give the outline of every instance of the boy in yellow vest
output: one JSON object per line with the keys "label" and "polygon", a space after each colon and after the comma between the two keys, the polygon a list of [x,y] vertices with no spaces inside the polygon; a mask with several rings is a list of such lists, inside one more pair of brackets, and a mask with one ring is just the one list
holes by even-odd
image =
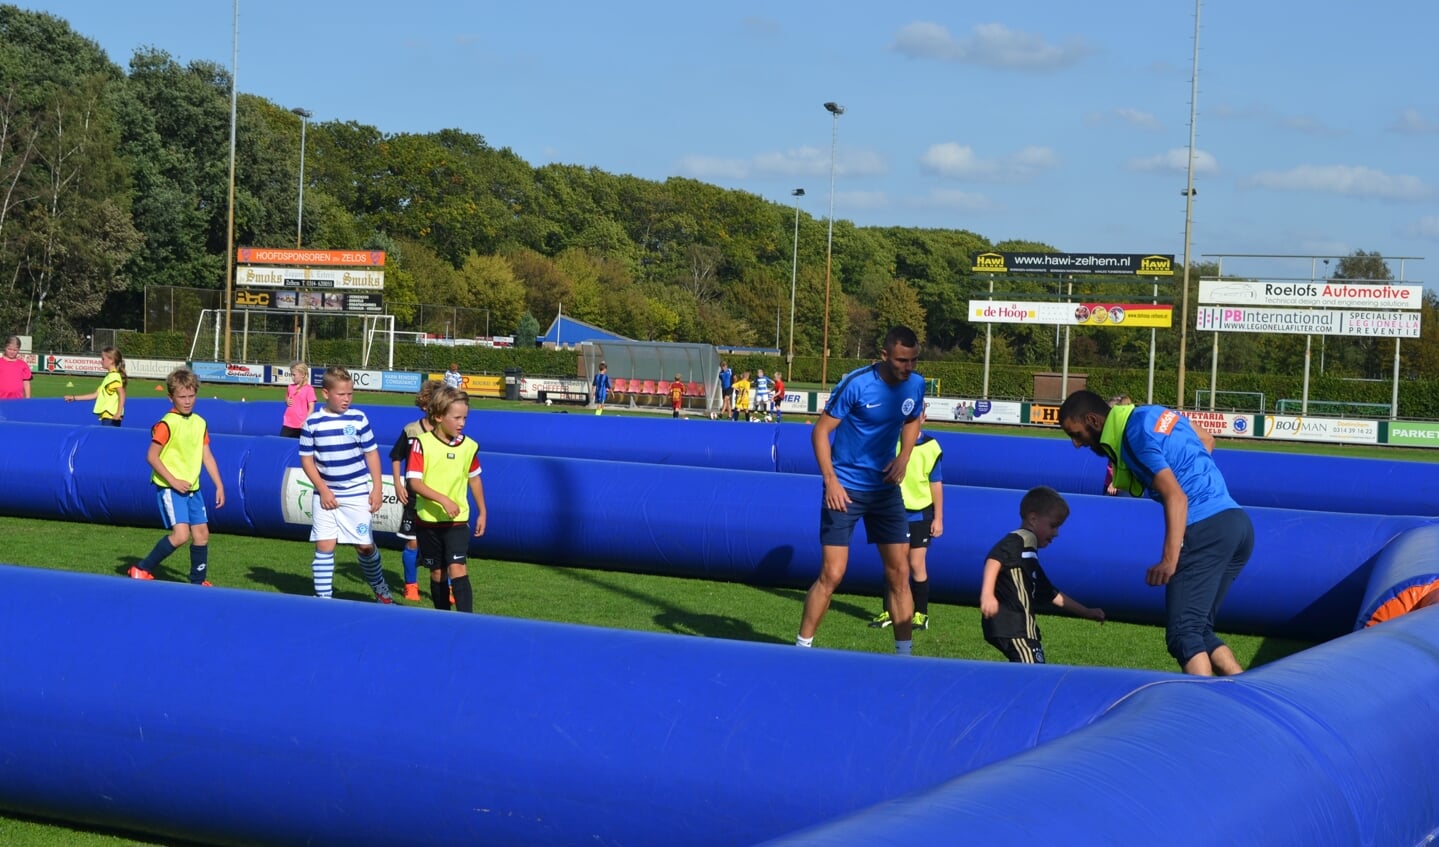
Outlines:
{"label": "boy in yellow vest", "polygon": [[[934,438],[921,432],[916,441],[900,487],[909,522],[910,537],[908,558],[911,577],[911,590],[914,602],[913,628],[928,629],[928,606],[927,551],[931,540],[943,534],[943,507],[942,448]],[[869,622],[871,628],[885,628],[894,623],[887,608]],[[919,420],[922,426],[928,417],[921,411]]]}
{"label": "boy in yellow vest", "polygon": [[[487,513],[478,459],[478,443],[463,436],[469,410],[468,394],[446,386],[433,393],[428,410],[434,428],[417,436],[413,442],[405,471],[412,490],[416,518],[415,527],[421,566],[430,570],[431,596],[436,609],[449,610],[453,593],[455,610],[468,613],[473,612],[473,593],[467,570],[467,553],[471,536],[468,524],[470,511],[466,487],[476,503],[473,537],[481,537],[486,530]],[[448,592],[445,587],[446,577],[451,585]]]}
{"label": "boy in yellow vest", "polygon": [[192,584],[210,586],[207,576],[209,531],[207,511],[198,485],[201,466],[205,469],[215,486],[215,508],[221,508],[225,501],[224,487],[209,445],[207,426],[203,418],[193,412],[200,382],[195,373],[182,366],[167,375],[166,386],[174,407],[151,429],[152,439],[147,455],[163,523],[172,532],[160,540],[145,559],[129,569],[128,574],[133,579],[153,580],[155,567],[178,548],[189,542],[191,564],[189,580]]}

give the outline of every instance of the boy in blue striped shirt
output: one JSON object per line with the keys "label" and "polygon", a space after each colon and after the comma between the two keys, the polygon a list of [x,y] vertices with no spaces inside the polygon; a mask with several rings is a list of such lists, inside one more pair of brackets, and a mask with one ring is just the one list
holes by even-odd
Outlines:
{"label": "boy in blue striped shirt", "polygon": [[384,578],[380,554],[373,542],[371,517],[380,510],[382,501],[381,471],[376,440],[365,412],[351,408],[354,390],[352,377],[345,367],[331,366],[322,378],[326,404],[307,418],[300,434],[299,453],[302,468],[314,487],[311,509],[313,520],[311,539],[316,544],[312,569],[316,596],[332,598],[335,547],[339,542],[355,546],[364,577],[380,603],[393,604],[391,592]]}

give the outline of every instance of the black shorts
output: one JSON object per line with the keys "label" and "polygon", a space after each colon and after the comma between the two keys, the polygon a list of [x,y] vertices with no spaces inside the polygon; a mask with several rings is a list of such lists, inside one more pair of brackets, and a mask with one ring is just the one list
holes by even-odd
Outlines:
{"label": "black shorts", "polygon": [[467,522],[453,524],[417,524],[416,529],[416,536],[418,544],[418,567],[430,570],[447,570],[450,565],[464,565],[467,560],[467,551],[471,536]]}
{"label": "black shorts", "polygon": [[934,516],[934,508],[932,504],[923,510],[921,518],[910,521],[909,526],[910,537],[909,544],[910,548],[929,548],[931,539],[931,529]]}
{"label": "black shorts", "polygon": [[1010,662],[1016,663],[1045,664],[1045,659],[1041,643],[1038,639],[1020,638],[995,638],[986,638],[987,642],[1003,653]]}
{"label": "black shorts", "polygon": [[301,432],[301,428],[286,426],[282,426],[279,435],[282,437],[299,439]]}

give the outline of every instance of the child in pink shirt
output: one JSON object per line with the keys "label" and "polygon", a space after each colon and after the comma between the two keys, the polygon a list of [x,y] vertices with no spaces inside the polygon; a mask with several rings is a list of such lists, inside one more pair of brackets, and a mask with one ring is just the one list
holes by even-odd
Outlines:
{"label": "child in pink shirt", "polygon": [[292,384],[286,388],[286,405],[280,433],[281,437],[299,438],[305,420],[315,410],[316,396],[309,378],[309,368],[304,362],[294,362],[291,366]]}

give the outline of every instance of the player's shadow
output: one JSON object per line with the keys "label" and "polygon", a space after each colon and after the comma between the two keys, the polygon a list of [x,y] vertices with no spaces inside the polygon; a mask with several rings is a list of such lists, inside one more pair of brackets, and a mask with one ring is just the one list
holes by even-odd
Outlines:
{"label": "player's shadow", "polygon": [[[311,596],[315,595],[313,579],[310,575],[281,571],[262,566],[249,566],[248,578],[254,582],[270,586],[280,593],[301,596]],[[336,599],[374,602],[374,593],[361,581],[359,589],[352,589],[343,585],[347,580],[346,576],[336,572],[333,596]]]}
{"label": "player's shadow", "polygon": [[[873,619],[882,610],[883,598],[872,598],[873,608],[862,606],[848,600],[836,593],[831,599],[828,615],[840,614],[867,622]],[[758,586],[758,589],[779,598],[793,599],[796,603],[801,610],[808,590]]]}
{"label": "player's shadow", "polygon": [[[118,564],[115,572],[120,576],[129,578],[129,571],[131,567],[136,566],[142,561],[144,557],[130,555],[117,557]],[[163,564],[152,571],[156,580],[171,581],[171,580],[188,581],[188,569],[183,573],[173,572]]]}
{"label": "player's shadow", "polygon": [[556,572],[573,579],[659,608],[653,619],[656,625],[669,631],[680,634],[768,643],[786,643],[784,639],[756,631],[748,621],[732,617],[693,611],[662,600],[656,596],[609,584],[587,572],[566,568],[557,568]]}

